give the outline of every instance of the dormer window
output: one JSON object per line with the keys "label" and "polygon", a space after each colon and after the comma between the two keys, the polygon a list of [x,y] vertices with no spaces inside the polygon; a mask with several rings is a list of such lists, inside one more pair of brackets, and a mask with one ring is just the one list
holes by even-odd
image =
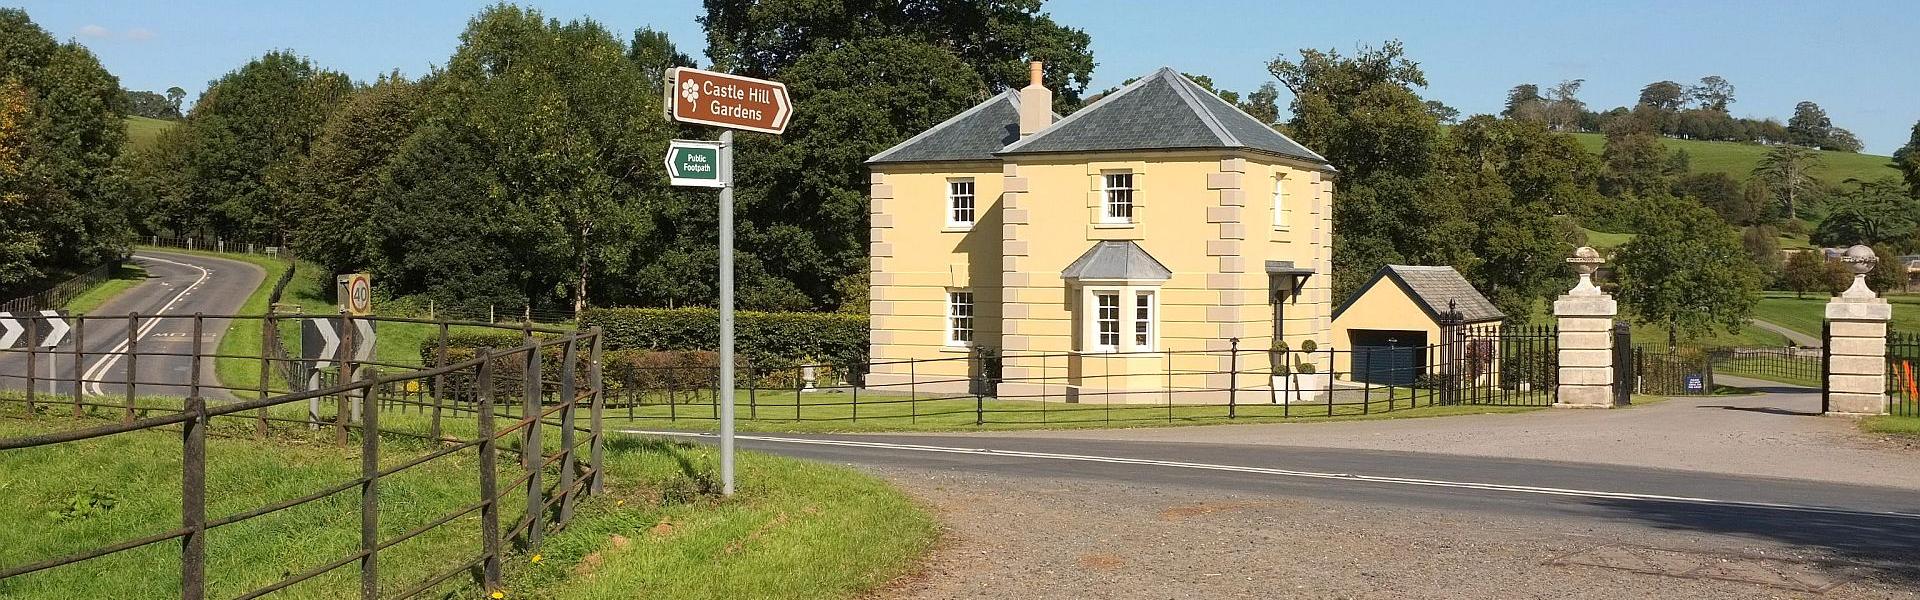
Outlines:
{"label": "dormer window", "polygon": [[948,184],[948,204],[949,208],[947,224],[949,228],[965,229],[970,227],[976,222],[976,205],[975,182],[970,177],[961,179],[949,179]]}
{"label": "dormer window", "polygon": [[1103,201],[1101,222],[1107,224],[1134,224],[1134,188],[1133,173],[1129,171],[1103,173]]}

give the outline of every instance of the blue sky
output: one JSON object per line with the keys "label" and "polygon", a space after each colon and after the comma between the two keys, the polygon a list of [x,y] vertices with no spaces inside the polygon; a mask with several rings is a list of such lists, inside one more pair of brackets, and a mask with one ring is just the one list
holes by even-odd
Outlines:
{"label": "blue sky", "polygon": [[[1687,83],[1714,73],[1736,85],[1735,115],[1785,118],[1799,100],[1814,100],[1826,108],[1836,124],[1855,131],[1873,154],[1887,154],[1904,143],[1920,112],[1920,69],[1913,68],[1911,39],[1920,29],[1920,4],[1897,2],[1814,4],[1770,1],[1730,2],[1500,0],[1471,3],[1420,2],[1056,0],[1046,5],[1059,21],[1089,31],[1097,63],[1093,89],[1103,89],[1162,65],[1211,76],[1227,89],[1250,90],[1271,79],[1263,65],[1274,56],[1304,47],[1350,49],[1392,38],[1403,40],[1432,83],[1423,94],[1471,113],[1498,112],[1506,90],[1516,83],[1586,78],[1582,98],[1592,107],[1631,104],[1642,85],[1665,78]],[[22,6],[55,37],[75,39],[91,47],[128,88],[161,90],[176,84],[195,94],[210,80],[273,48],[291,49],[364,80],[394,68],[416,76],[449,55],[467,18],[491,2],[454,0],[292,2],[209,0],[189,2],[62,0],[25,2]],[[699,57],[705,38],[694,18],[701,12],[699,0],[523,2],[558,18],[591,17],[620,32],[646,25],[667,31],[689,53]]]}

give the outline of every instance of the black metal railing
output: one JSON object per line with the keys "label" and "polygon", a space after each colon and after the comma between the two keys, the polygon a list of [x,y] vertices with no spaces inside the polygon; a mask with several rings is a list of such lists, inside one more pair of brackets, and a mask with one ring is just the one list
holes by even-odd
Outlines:
{"label": "black metal railing", "polygon": [[1705,351],[1683,349],[1675,352],[1650,351],[1647,347],[1635,347],[1633,351],[1633,370],[1637,378],[1634,387],[1636,393],[1660,396],[1706,395],[1712,392],[1711,364]]}
{"label": "black metal railing", "polygon": [[1717,375],[1724,374],[1809,387],[1821,386],[1821,365],[1823,350],[1819,348],[1779,347],[1760,348],[1722,348],[1709,350],[1710,371]]}
{"label": "black metal railing", "polygon": [[1888,339],[1888,413],[1901,416],[1920,416],[1920,332],[1892,332]]}
{"label": "black metal railing", "polygon": [[[856,365],[824,363],[765,365],[742,361],[736,370],[736,415],[750,421],[797,423],[869,422],[907,426],[932,426],[1137,424],[1361,416],[1442,405],[1545,406],[1553,404],[1557,373],[1554,331],[1547,327],[1458,329],[1451,350],[1446,343],[1407,348],[1313,349],[1270,350],[1241,348],[1236,340],[1224,340],[1223,349],[1138,352],[968,353],[946,358],[873,361]],[[715,364],[693,362],[673,364],[656,356],[610,356],[606,376],[609,418],[637,421],[711,421],[717,418],[721,385]],[[711,354],[682,353],[687,361],[711,361]]]}
{"label": "black metal railing", "polygon": [[112,277],[119,265],[118,261],[100,265],[37,293],[0,302],[0,313],[19,314],[30,314],[41,310],[58,309],[88,290]]}
{"label": "black metal railing", "polygon": [[[31,321],[29,340],[46,339],[39,332],[69,324],[70,338],[48,348],[32,343],[0,350],[0,406],[35,434],[0,439],[0,450],[27,465],[41,452],[107,452],[93,441],[167,431],[179,439],[179,523],[152,523],[153,533],[19,564],[0,564],[0,597],[15,578],[96,576],[75,565],[170,541],[179,543],[180,598],[199,599],[210,594],[251,599],[356,567],[359,598],[410,597],[457,584],[463,574],[473,573],[471,585],[498,590],[508,544],[535,553],[547,533],[567,526],[581,497],[602,491],[604,454],[600,332],[520,327],[523,343],[512,348],[478,349],[459,361],[442,358],[429,366],[391,362],[352,351],[356,321],[376,321],[384,327],[487,327],[481,323],[433,323],[420,320],[341,316],[344,349],[332,360],[333,378],[320,387],[289,381],[280,365],[316,359],[288,356],[277,341],[285,316],[137,315]],[[267,583],[235,583],[242,578],[209,572],[207,544],[225,527],[358,491],[358,549],[339,556],[313,556],[305,570],[274,575]],[[359,476],[284,501],[218,513],[209,510],[208,468],[222,453],[209,451],[249,436],[259,439],[325,440],[358,451]],[[425,523],[397,535],[381,527],[382,500],[415,503],[416,498],[379,492],[397,476],[429,468],[470,468],[472,500],[428,518]],[[418,567],[396,576],[380,572],[383,557],[431,532],[438,566]],[[258,320],[262,351],[257,354],[216,353],[210,332]],[[258,371],[257,379],[244,384],[201,375],[225,359]],[[478,537],[449,545],[446,528],[461,532],[478,519]],[[70,367],[39,371],[54,359],[71,359]],[[496,464],[502,453],[515,460],[511,469]],[[35,527],[31,521],[16,519],[11,527]],[[141,494],[171,494],[165,485]],[[184,339],[160,336],[178,329]]]}

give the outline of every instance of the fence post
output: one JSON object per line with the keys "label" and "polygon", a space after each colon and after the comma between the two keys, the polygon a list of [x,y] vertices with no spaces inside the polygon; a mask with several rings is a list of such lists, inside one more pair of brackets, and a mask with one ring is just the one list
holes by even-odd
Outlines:
{"label": "fence post", "polygon": [[[360,517],[361,522],[360,548],[363,553],[360,563],[361,600],[374,600],[378,599],[377,549],[379,544],[378,525],[379,518],[378,491],[379,463],[379,402],[363,402],[361,429],[361,459],[362,475]],[[369,388],[377,377],[377,370],[368,379]]]}
{"label": "fence post", "polygon": [[[337,370],[335,385],[340,385],[351,381],[353,366],[351,361],[355,344],[352,316],[343,309],[339,317],[339,345],[336,364]],[[346,446],[348,439],[348,427],[351,412],[349,406],[351,391],[342,391],[336,398],[336,443],[340,446]]]}
{"label": "fence post", "polygon": [[1228,415],[1229,419],[1237,419],[1237,392],[1238,374],[1237,357],[1239,341],[1239,337],[1231,337],[1230,342],[1229,373],[1229,407]]}
{"label": "fence post", "polygon": [[577,496],[573,489],[576,480],[575,427],[575,410],[580,396],[576,384],[575,345],[580,339],[574,334],[562,347],[561,359],[562,363],[559,387],[561,391],[560,449],[563,454],[558,484],[555,490],[561,495],[559,514],[556,523],[563,526],[570,521]]}
{"label": "fence post", "polygon": [[590,484],[590,494],[601,494],[604,490],[604,453],[603,416],[605,403],[602,365],[603,355],[603,332],[600,326],[594,326],[590,330],[593,340],[590,352],[590,365],[589,376],[593,394],[590,417],[591,441],[590,458],[593,475]]}
{"label": "fence post", "polygon": [[186,411],[194,416],[182,423],[183,455],[182,498],[182,527],[187,531],[182,537],[182,599],[187,600],[202,600],[205,596],[205,576],[206,486],[205,476],[207,415],[204,398],[194,395],[186,399]]}
{"label": "fence post", "polygon": [[125,356],[127,362],[125,384],[125,408],[123,418],[123,423],[131,423],[135,420],[138,363],[138,344],[139,312],[130,312],[128,318],[127,341],[126,345]]}
{"label": "fence post", "polygon": [[[430,437],[438,441],[442,436],[442,415],[446,378],[444,373],[434,376],[432,395],[433,406],[430,421]],[[444,368],[448,363],[449,326],[445,323],[440,323],[437,354],[435,368]]]}
{"label": "fence post", "polygon": [[751,359],[747,357],[746,362],[746,377],[749,388],[749,420],[753,420],[757,419],[757,372]]}
{"label": "fence post", "polygon": [[501,543],[497,484],[496,439],[493,426],[495,385],[491,349],[481,348],[477,353],[479,364],[475,380],[478,385],[477,434],[479,445],[481,512],[481,525],[483,548],[483,587],[490,591],[499,590],[501,581]]}
{"label": "fence post", "polygon": [[36,414],[36,396],[38,388],[37,377],[37,358],[39,342],[38,335],[38,319],[30,317],[23,319],[26,325],[25,329],[26,373],[26,391],[25,395],[26,407],[26,414],[29,419],[34,418]]}
{"label": "fence post", "polygon": [[73,363],[73,416],[78,418],[84,415],[84,399],[83,395],[84,381],[85,344],[86,340],[85,331],[85,315],[72,316],[72,333],[74,338]]}
{"label": "fence post", "polygon": [[204,314],[197,312],[193,314],[191,330],[192,336],[189,381],[189,397],[201,397],[202,345],[201,341],[204,333]]}
{"label": "fence post", "polygon": [[984,421],[984,405],[985,367],[979,347],[975,346],[969,349],[973,366],[974,376],[972,386],[976,402],[976,426],[983,425]]}
{"label": "fence post", "polygon": [[544,536],[543,527],[544,504],[541,473],[544,456],[541,433],[542,427],[541,411],[542,367],[540,360],[541,351],[529,330],[526,335],[525,386],[522,405],[523,441],[521,448],[523,467],[527,472],[525,517],[527,521],[526,546],[529,550],[538,548]]}
{"label": "fence post", "polygon": [[[261,400],[270,397],[270,378],[272,359],[276,354],[273,350],[277,341],[277,318],[270,308],[262,323],[262,331],[259,379],[259,391]],[[257,410],[256,417],[255,438],[264,440],[268,434],[268,409],[263,406]]]}

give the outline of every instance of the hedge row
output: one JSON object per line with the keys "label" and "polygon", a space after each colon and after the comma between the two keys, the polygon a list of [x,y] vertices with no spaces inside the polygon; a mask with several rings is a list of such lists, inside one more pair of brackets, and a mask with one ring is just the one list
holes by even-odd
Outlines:
{"label": "hedge row", "polygon": [[[736,313],[736,350],[759,369],[803,363],[822,363],[863,366],[868,358],[868,319],[863,315],[828,313],[777,313],[742,311]],[[584,310],[578,318],[581,328],[600,326],[606,335],[606,347],[610,350],[718,350],[718,310],[702,308],[664,309],[639,308],[610,308]]]}
{"label": "hedge row", "polygon": [[[742,358],[742,368],[749,366],[762,376],[799,364],[826,364],[853,367],[848,375],[858,378],[864,371],[868,356],[868,322],[866,316],[825,313],[773,313],[744,311],[736,313],[736,348]],[[718,310],[700,308],[670,309],[613,308],[584,310],[579,316],[580,328],[603,327],[610,365],[616,353],[647,351],[717,351]],[[522,333],[508,330],[474,331],[451,331],[448,340],[450,361],[455,362],[473,357],[474,348],[488,347],[504,349],[522,346]],[[423,339],[419,350],[423,365],[435,365],[439,350],[437,335]],[[627,359],[644,364],[655,362],[658,357]],[[680,361],[689,360],[688,356],[677,356]]]}

